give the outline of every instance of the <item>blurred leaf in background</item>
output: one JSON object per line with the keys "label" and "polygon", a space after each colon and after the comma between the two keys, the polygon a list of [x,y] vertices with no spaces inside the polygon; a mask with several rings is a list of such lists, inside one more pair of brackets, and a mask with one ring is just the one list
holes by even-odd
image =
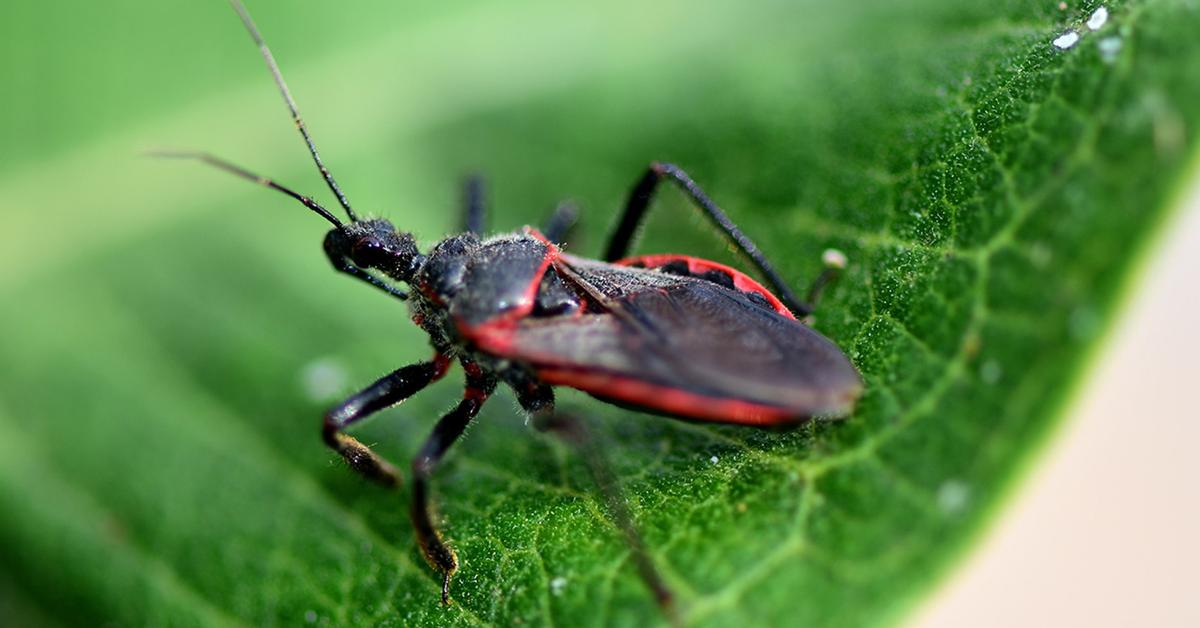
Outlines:
{"label": "blurred leaf in background", "polygon": [[[815,274],[828,246],[847,252],[851,267],[821,305],[814,326],[846,348],[867,379],[867,395],[849,421],[778,432],[670,421],[621,410],[567,392],[562,404],[592,414],[649,545],[676,592],[687,624],[858,625],[896,621],[971,540],[1056,419],[1176,190],[1192,175],[1200,97],[1198,7],[1184,0],[1113,1],[1096,31],[1086,23],[1100,3],[904,1],[900,2],[604,3],[576,6],[544,1],[415,6],[377,0],[350,4],[255,2],[250,7],[279,59],[326,159],[358,208],[386,215],[429,245],[454,227],[460,176],[475,170],[489,176],[495,231],[538,222],[564,197],[583,207],[583,253],[594,253],[634,177],[655,158],[682,164],[800,287]],[[256,52],[225,3],[18,3],[3,8],[0,284],[0,614],[24,623],[215,624],[640,624],[662,620],[579,462],[557,443],[530,431],[503,398],[488,407],[436,479],[439,508],[462,563],[450,609],[438,606],[437,576],[422,564],[404,513],[404,498],[357,481],[318,441],[319,415],[330,403],[392,368],[427,357],[428,348],[401,306],[332,273],[318,249],[324,223],[284,198],[198,166],[141,159],[145,149],[168,146],[210,150],[309,193],[323,192]],[[454,376],[355,432],[394,460],[407,460],[459,391]],[[734,261],[676,195],[667,194],[640,247]],[[1067,48],[1052,43],[1068,30],[1082,36]]]}

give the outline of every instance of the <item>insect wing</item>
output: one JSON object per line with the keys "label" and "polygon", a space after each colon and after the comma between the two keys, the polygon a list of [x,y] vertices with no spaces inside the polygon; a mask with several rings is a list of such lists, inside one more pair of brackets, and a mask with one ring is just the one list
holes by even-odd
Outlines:
{"label": "insect wing", "polygon": [[508,338],[505,355],[532,363],[546,382],[571,386],[611,401],[690,418],[757,424],[779,423],[811,416],[839,416],[848,413],[862,388],[861,379],[840,348],[810,328],[754,302],[742,294],[707,281],[572,259],[568,271],[580,288],[607,297],[602,312],[580,316],[521,320]]}

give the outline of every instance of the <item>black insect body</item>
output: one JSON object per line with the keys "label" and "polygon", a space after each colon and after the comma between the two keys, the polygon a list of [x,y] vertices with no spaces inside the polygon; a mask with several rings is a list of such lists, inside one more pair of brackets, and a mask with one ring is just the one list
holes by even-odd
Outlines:
{"label": "black insect body", "polygon": [[[459,563],[430,518],[428,481],[437,464],[500,383],[510,386],[538,428],[554,432],[581,448],[618,524],[632,547],[642,576],[665,607],[671,597],[644,550],[610,474],[595,448],[588,448],[581,424],[555,411],[552,387],[564,384],[616,404],[680,418],[764,426],[792,423],[815,416],[838,417],[850,412],[863,387],[859,375],[838,347],[795,318],[809,314],[810,307],[797,299],[756,247],[682,170],[668,164],[653,164],[637,183],[601,262],[564,254],[555,243],[569,222],[567,209],[557,213],[545,235],[534,229],[482,239],[483,209],[477,187],[468,188],[465,233],[442,240],[427,253],[420,252],[412,236],[382,219],[359,219],[319,157],[273,58],[243,6],[230,0],[261,50],[320,172],[350,219],[344,222],[306,196],[203,153],[171,153],[167,155],[195,158],[293,197],[334,225],[324,239],[324,250],[335,268],[408,303],[413,321],[429,334],[434,353],[431,360],[397,369],[326,413],[322,437],[356,472],[385,485],[399,485],[401,472],[344,431],[367,416],[403,401],[446,374],[454,361],[465,370],[465,389],[460,403],[440,420],[411,465],[411,516],[418,541],[430,564],[442,574],[442,600],[449,602],[449,582]],[[624,256],[658,183],[664,179],[678,185],[765,277],[773,292],[745,274],[714,262],[680,255]],[[833,272],[827,269],[808,292],[811,303]]]}

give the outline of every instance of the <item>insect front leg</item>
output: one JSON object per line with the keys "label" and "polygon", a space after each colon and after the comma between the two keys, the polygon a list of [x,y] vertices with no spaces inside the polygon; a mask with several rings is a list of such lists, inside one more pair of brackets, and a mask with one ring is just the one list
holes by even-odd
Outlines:
{"label": "insect front leg", "polygon": [[631,243],[651,201],[660,181],[666,179],[682,190],[690,199],[695,207],[703,212],[720,231],[753,263],[781,300],[797,317],[807,316],[812,310],[810,305],[800,301],[758,248],[703,191],[683,170],[672,164],[654,162],[632,189],[621,218],[605,249],[604,260],[611,262],[626,257]]}
{"label": "insect front leg", "polygon": [[353,469],[369,479],[386,486],[397,486],[401,480],[400,473],[393,465],[382,458],[356,439],[341,432],[348,426],[378,411],[401,402],[418,392],[443,375],[448,367],[448,359],[439,355],[434,360],[406,366],[387,375],[328,411],[324,417],[322,436],[327,445],[339,453]]}
{"label": "insect front leg", "polygon": [[462,200],[463,204],[462,217],[462,230],[481,237],[486,227],[486,213],[485,186],[482,177],[474,174],[466,178],[463,184]]}
{"label": "insect front leg", "polygon": [[603,496],[610,516],[629,546],[641,578],[653,594],[660,607],[673,623],[677,623],[674,595],[658,571],[632,519],[618,481],[602,452],[596,445],[583,421],[573,416],[556,410],[552,389],[548,386],[531,386],[518,394],[518,401],[524,410],[530,413],[534,427],[540,431],[552,434],[569,445],[581,456]]}
{"label": "insect front leg", "polygon": [[433,568],[441,572],[443,576],[441,598],[443,604],[449,604],[449,582],[459,565],[453,550],[444,541],[432,520],[429,501],[429,481],[435,468],[451,445],[460,437],[469,423],[476,415],[497,384],[493,375],[484,373],[473,363],[464,360],[467,377],[463,398],[455,408],[440,419],[418,454],[412,461],[412,490],[410,515],[418,541],[426,559]]}

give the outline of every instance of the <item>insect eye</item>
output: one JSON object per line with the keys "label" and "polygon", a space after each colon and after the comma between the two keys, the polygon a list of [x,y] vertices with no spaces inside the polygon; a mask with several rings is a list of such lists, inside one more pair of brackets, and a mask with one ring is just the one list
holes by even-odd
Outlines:
{"label": "insect eye", "polygon": [[363,238],[354,242],[350,251],[350,256],[353,262],[358,266],[364,268],[376,266],[383,256],[383,248],[380,242],[373,238]]}

